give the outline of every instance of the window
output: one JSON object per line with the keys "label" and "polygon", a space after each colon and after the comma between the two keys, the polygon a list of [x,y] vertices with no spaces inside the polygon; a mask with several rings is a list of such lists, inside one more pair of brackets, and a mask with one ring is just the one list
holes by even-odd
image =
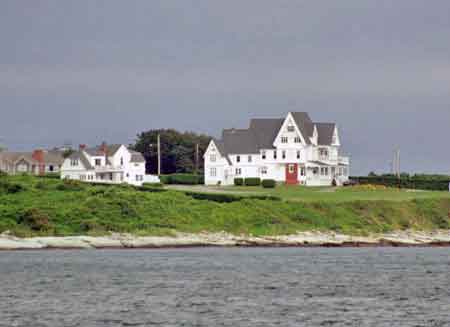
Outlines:
{"label": "window", "polygon": [[78,159],[71,159],[71,161],[70,165],[73,166],[78,166]]}
{"label": "window", "polygon": [[262,175],[266,175],[267,173],[267,167],[261,167],[261,173]]}
{"label": "window", "polygon": [[331,170],[331,175],[334,176],[336,175],[336,167],[332,167]]}
{"label": "window", "polygon": [[101,159],[95,159],[95,166],[101,166]]}
{"label": "window", "polygon": [[297,136],[297,137],[294,138],[294,143],[301,143],[301,138]]}
{"label": "window", "polygon": [[236,162],[239,163],[241,158],[240,158],[239,154],[237,157],[236,155]]}
{"label": "window", "polygon": [[273,159],[277,159],[277,150],[274,150],[273,155]]}
{"label": "window", "polygon": [[293,125],[289,125],[287,128],[288,132],[294,132],[295,131],[295,127]]}
{"label": "window", "polygon": [[288,170],[290,174],[293,174],[295,171],[295,165],[291,164],[289,165],[288,166]]}
{"label": "window", "polygon": [[348,168],[343,168],[343,174],[344,176],[348,176]]}
{"label": "window", "polygon": [[123,166],[124,164],[124,160],[122,156],[120,159],[120,165]]}
{"label": "window", "polygon": [[329,154],[328,151],[328,149],[324,148],[320,148],[319,151],[319,155],[321,159],[327,159]]}
{"label": "window", "polygon": [[328,167],[321,167],[321,175],[324,176],[328,176]]}
{"label": "window", "polygon": [[211,154],[210,157],[210,162],[216,162],[217,158],[215,154]]}
{"label": "window", "polygon": [[282,152],[282,159],[286,159],[286,152],[284,149]]}
{"label": "window", "polygon": [[216,177],[217,175],[217,169],[215,168],[211,168],[210,171],[210,176],[212,177]]}
{"label": "window", "polygon": [[281,143],[288,143],[288,137],[281,137]]}
{"label": "window", "polygon": [[262,151],[262,159],[265,160],[266,158],[266,151]]}
{"label": "window", "polygon": [[138,182],[143,181],[143,175],[137,175],[135,176],[136,178],[137,183]]}
{"label": "window", "polygon": [[300,174],[301,176],[305,176],[305,169],[303,166],[300,170]]}
{"label": "window", "polygon": [[49,171],[52,172],[54,171],[54,166],[52,165],[49,166]]}
{"label": "window", "polygon": [[314,169],[313,167],[313,174],[316,175],[318,174],[319,170],[316,166]]}
{"label": "window", "polygon": [[248,157],[248,162],[251,163],[252,161],[252,157],[250,154]]}
{"label": "window", "polygon": [[297,151],[297,156],[296,154],[297,159],[300,159],[301,155],[300,151]]}
{"label": "window", "polygon": [[242,172],[241,168],[236,168],[235,173],[236,176],[240,176],[242,173]]}
{"label": "window", "polygon": [[86,179],[86,175],[80,175],[80,179],[81,181],[85,181]]}

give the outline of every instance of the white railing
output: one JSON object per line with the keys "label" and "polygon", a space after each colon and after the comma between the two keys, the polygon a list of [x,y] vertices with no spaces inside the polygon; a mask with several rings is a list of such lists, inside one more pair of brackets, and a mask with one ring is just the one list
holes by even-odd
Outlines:
{"label": "white railing", "polygon": [[350,161],[349,157],[338,157],[338,163],[341,164],[345,165],[349,165]]}

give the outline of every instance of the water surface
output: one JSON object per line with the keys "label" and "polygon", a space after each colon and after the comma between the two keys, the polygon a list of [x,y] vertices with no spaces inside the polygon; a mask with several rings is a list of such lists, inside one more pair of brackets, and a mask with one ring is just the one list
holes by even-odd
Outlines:
{"label": "water surface", "polygon": [[450,248],[278,248],[201,248],[197,249],[61,251],[0,252],[0,326],[249,326],[450,326]]}

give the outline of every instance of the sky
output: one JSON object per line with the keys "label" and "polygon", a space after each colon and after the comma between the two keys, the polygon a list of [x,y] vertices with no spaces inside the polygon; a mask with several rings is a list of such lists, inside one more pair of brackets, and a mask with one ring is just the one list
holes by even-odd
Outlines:
{"label": "sky", "polygon": [[132,143],[139,132],[156,128],[173,128],[220,136],[223,128],[247,128],[250,118],[283,117],[290,111],[307,111],[314,121],[335,122],[339,125],[343,151],[351,157],[353,174],[365,174],[370,171],[389,172],[395,148],[401,149],[401,170],[411,172],[450,173],[450,0],[348,0],[344,1],[318,0],[226,0],[154,0],[150,1],[88,0],[67,1],[59,0],[22,1],[2,0],[0,4],[0,143],[12,150],[30,150],[34,148],[57,146],[67,142],[74,144]]}

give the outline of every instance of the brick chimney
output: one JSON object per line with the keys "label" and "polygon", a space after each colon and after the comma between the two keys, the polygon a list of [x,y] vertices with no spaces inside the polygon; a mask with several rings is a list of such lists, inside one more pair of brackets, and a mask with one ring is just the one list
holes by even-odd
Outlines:
{"label": "brick chimney", "polygon": [[86,144],[80,144],[79,146],[79,150],[82,151],[84,151],[86,148]]}
{"label": "brick chimney", "polygon": [[38,150],[34,150],[32,154],[32,158],[38,162],[38,171],[39,175],[44,175],[45,173],[45,165],[44,154],[44,150],[40,149],[36,149]]}

